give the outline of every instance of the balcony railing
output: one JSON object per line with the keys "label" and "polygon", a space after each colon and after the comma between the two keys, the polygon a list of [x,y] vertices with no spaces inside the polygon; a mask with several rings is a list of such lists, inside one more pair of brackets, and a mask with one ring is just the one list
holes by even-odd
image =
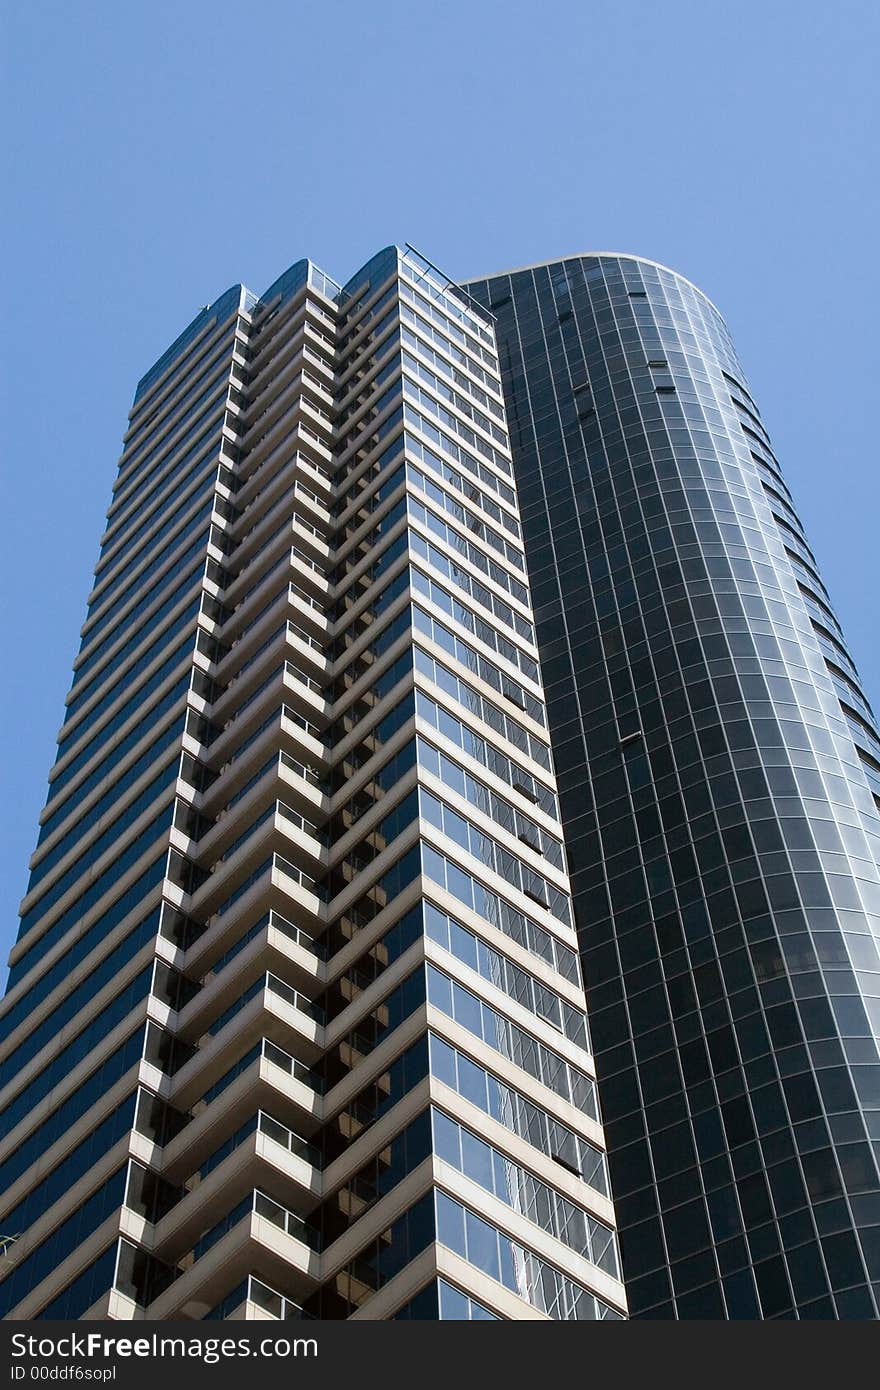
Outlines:
{"label": "balcony railing", "polygon": [[238,1129],[203,1160],[199,1167],[187,1180],[187,1187],[190,1192],[197,1190],[213,1170],[255,1133],[262,1133],[289,1153],[304,1160],[316,1169],[321,1169],[323,1161],[322,1154],[317,1147],[261,1109],[247,1119]]}
{"label": "balcony railing", "polygon": [[312,1320],[312,1315],[305,1313],[299,1305],[272,1289],[254,1276],[250,1275],[226,1295],[224,1299],[205,1315],[205,1320],[224,1320],[246,1301],[252,1303],[262,1311],[279,1320]]}
{"label": "balcony railing", "polygon": [[238,1059],[205,1093],[192,1109],[199,1114],[232,1084],[259,1056],[278,1067],[288,1075],[306,1085],[319,1094],[323,1093],[324,1087],[323,1078],[300,1060],[295,1058],[269,1039],[263,1038]]}
{"label": "balcony railing", "polygon": [[305,630],[295,623],[288,619],[286,625],[288,635],[294,636],[309,647],[324,656],[324,644],[313,637]]}
{"label": "balcony railing", "polygon": [[300,1241],[314,1251],[320,1250],[320,1234],[300,1217],[260,1191],[256,1188],[205,1233],[200,1238],[193,1247],[191,1254],[194,1263],[203,1256],[225,1235],[247,1217],[255,1215],[267,1220],[293,1238]]}
{"label": "balcony railing", "polygon": [[210,975],[217,975],[254,939],[262,932],[270,928],[279,932],[297,945],[320,958],[324,958],[314,938],[300,928],[292,924],[272,910],[259,919],[243,936],[210,966]]}
{"label": "balcony railing", "polygon": [[284,669],[286,673],[315,693],[323,696],[324,693],[323,688],[318,682],[304,673],[291,660],[286,660],[284,664]]}
{"label": "balcony railing", "polygon": [[267,971],[256,980],[226,1009],[205,1029],[206,1035],[215,1036],[249,1003],[264,991],[274,994],[306,1017],[323,1026],[326,1016],[325,1010],[316,1005],[306,996],[287,984],[271,972]]}

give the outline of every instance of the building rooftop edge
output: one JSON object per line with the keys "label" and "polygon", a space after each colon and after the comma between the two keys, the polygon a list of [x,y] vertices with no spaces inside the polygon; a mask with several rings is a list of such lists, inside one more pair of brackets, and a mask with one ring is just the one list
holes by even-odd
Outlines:
{"label": "building rooftop edge", "polygon": [[559,264],[567,260],[607,257],[633,261],[650,265],[665,271],[686,283],[706,300],[720,317],[724,317],[717,305],[711,299],[698,285],[673,268],[650,258],[626,252],[607,250],[592,250],[576,252],[483,275],[468,276],[457,282],[464,286],[482,280],[491,280],[531,270]]}

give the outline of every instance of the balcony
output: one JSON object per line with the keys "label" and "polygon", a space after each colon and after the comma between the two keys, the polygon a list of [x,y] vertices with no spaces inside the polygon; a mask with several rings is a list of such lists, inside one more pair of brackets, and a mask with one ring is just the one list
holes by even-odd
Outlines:
{"label": "balcony", "polygon": [[256,979],[268,972],[286,980],[302,994],[309,998],[323,987],[325,973],[321,954],[313,936],[292,924],[275,911],[269,911],[217,956],[216,951],[229,939],[222,919],[200,937],[186,953],[185,965],[189,973],[202,975],[204,983],[201,992],[188,1003],[178,1016],[178,1029],[182,1037],[199,1037],[211,1019],[224,1009]]}
{"label": "balcony", "polygon": [[319,1276],[319,1257],[316,1250],[317,1237],[300,1217],[256,1189],[203,1235],[189,1253],[190,1266],[179,1273],[172,1283],[150,1303],[146,1311],[148,1320],[165,1320],[174,1318],[203,1319],[229,1287],[246,1277],[256,1262],[290,1302],[301,1302],[316,1286]]}
{"label": "balcony", "polygon": [[[325,836],[296,809],[281,801],[274,801],[233,839],[243,817],[228,817],[195,847],[202,858],[214,853],[227,841],[222,853],[211,864],[204,881],[190,892],[186,911],[194,919],[206,922],[214,915],[226,911],[228,901],[276,850],[282,852],[285,878],[292,879],[296,886],[278,885],[292,897],[297,907],[296,924],[307,927],[309,921],[316,925],[323,917],[320,901],[315,893],[315,874],[319,874],[326,861]],[[269,904],[284,912],[283,902]]]}
{"label": "balcony", "polygon": [[213,1309],[205,1315],[205,1320],[311,1320],[311,1316],[303,1311],[302,1307],[271,1288],[253,1274],[238,1285]]}
{"label": "balcony", "polygon": [[323,1116],[323,1081],[308,1065],[269,1039],[260,1037],[191,1105],[192,1119],[164,1149],[162,1170],[179,1182],[217,1146],[221,1138],[243,1123],[257,1107],[265,1109],[306,1137],[317,1133]]}
{"label": "balcony", "polygon": [[[294,758],[315,768],[322,768],[328,760],[327,750],[321,740],[319,726],[303,712],[295,708],[291,701],[285,702],[283,674],[280,669],[251,694],[212,742],[208,756],[221,768],[221,776],[226,777],[230,769],[235,769],[226,785],[235,785],[236,790],[243,784],[258,754],[250,751],[267,729],[277,728],[279,719],[282,745]],[[277,746],[275,740],[267,736],[265,742],[266,751]]]}
{"label": "balcony", "polygon": [[283,1202],[291,1220],[307,1227],[306,1241],[317,1248],[317,1232],[308,1227],[307,1216],[319,1200],[321,1189],[321,1153],[313,1144],[263,1110],[251,1113],[242,1125],[202,1159],[198,1170],[187,1174],[180,1199],[153,1227],[151,1249],[165,1264],[185,1264],[189,1248],[203,1255],[210,1244],[207,1236],[199,1236],[208,1226],[215,1234],[241,1199],[257,1189],[268,1199]]}
{"label": "balcony", "polygon": [[256,980],[224,1010],[215,1016],[201,1036],[199,1050],[170,1078],[169,1097],[177,1109],[187,1110],[217,1082],[261,1039],[266,1038],[306,1067],[314,1066],[324,1047],[324,1031],[320,1017],[311,1000],[268,971]]}

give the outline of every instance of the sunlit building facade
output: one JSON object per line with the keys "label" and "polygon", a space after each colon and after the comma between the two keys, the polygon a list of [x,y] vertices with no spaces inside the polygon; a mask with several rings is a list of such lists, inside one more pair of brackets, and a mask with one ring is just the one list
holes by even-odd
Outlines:
{"label": "sunlit building facade", "polygon": [[259,297],[236,285],[201,313],[137,385],[0,1014],[0,1314],[8,1319],[623,1318],[626,1309],[493,319],[412,250],[385,249],[343,287],[303,260]]}

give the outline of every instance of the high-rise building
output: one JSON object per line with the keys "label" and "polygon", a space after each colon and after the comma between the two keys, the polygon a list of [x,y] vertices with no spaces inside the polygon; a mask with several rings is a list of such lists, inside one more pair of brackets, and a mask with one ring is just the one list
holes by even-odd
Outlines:
{"label": "high-rise building", "polygon": [[137,385],[0,1015],[0,1313],[7,1318],[622,1318],[626,1311],[492,318],[414,252],[387,248],[343,288],[301,260],[259,298],[237,285],[200,313]]}
{"label": "high-rise building", "polygon": [[468,283],[466,287],[494,316],[588,1004],[630,1316],[876,1318],[880,1285],[880,1064],[880,821],[880,743],[876,723],[756,405],[722,319],[707,298],[679,275],[640,258],[602,254],[571,257]]}
{"label": "high-rise building", "polygon": [[0,1314],[14,1318],[466,1318],[875,1317],[880,1280],[880,873],[880,736],[727,329],[711,303],[685,279],[647,260],[611,255],[575,257],[455,286],[415,251],[386,248],[343,287],[301,260],[258,299],[239,285],[201,312],[137,386],[0,1017]]}

